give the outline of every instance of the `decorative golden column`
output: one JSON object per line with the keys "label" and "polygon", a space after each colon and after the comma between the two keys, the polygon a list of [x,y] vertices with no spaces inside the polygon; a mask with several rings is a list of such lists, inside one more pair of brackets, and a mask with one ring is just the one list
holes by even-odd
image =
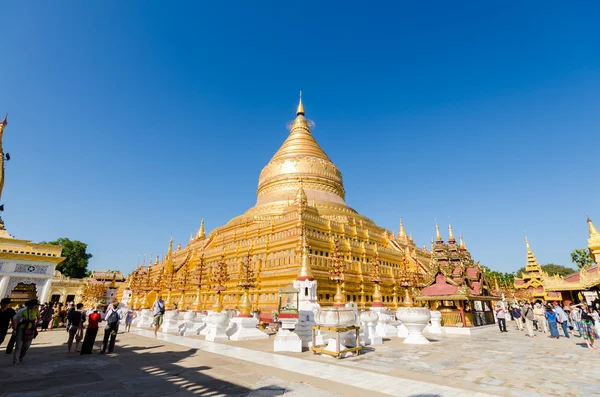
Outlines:
{"label": "decorative golden column", "polygon": [[237,317],[252,317],[251,312],[252,306],[249,299],[249,289],[255,286],[256,279],[254,271],[252,269],[252,265],[251,261],[252,255],[252,247],[250,247],[248,251],[246,260],[242,263],[242,267],[240,271],[239,277],[238,286],[243,289],[243,294],[241,302],[239,306],[240,313]]}
{"label": "decorative golden column", "polygon": [[380,279],[379,270],[380,264],[378,254],[377,247],[378,246],[374,245],[374,254],[373,258],[371,262],[371,281],[373,282],[374,286],[373,300],[372,307],[383,307],[382,296],[380,289],[381,277]]}
{"label": "decorative golden column", "polygon": [[222,299],[222,292],[226,289],[224,285],[229,279],[229,276],[226,262],[225,261],[225,244],[221,258],[213,268],[213,270],[211,282],[215,284],[212,289],[216,294],[216,300],[212,308],[214,312],[221,312],[223,308]]}
{"label": "decorative golden column", "polygon": [[402,304],[403,307],[410,307],[414,306],[414,301],[412,297],[412,289],[415,285],[415,276],[412,271],[408,267],[409,261],[406,257],[402,259],[402,267],[400,273],[400,284],[404,289],[404,298]]}
{"label": "decorative golden column", "polygon": [[204,254],[203,252],[199,261],[195,268],[194,274],[195,276],[195,281],[197,288],[195,301],[193,306],[195,312],[199,312],[202,306],[201,301],[201,289],[203,281],[205,267]]}
{"label": "decorative golden column", "polygon": [[334,239],[334,248],[332,254],[331,266],[329,280],[336,282],[336,293],[334,297],[334,307],[341,307],[345,306],[345,297],[342,293],[342,285],[344,281],[344,264],[340,256],[339,243],[339,238],[336,236]]}
{"label": "decorative golden column", "polygon": [[193,250],[189,258],[183,265],[179,272],[178,282],[178,286],[181,291],[181,295],[178,304],[178,311],[186,311],[185,304],[185,291],[187,290],[189,282],[189,266],[191,262],[195,261],[195,250]]}

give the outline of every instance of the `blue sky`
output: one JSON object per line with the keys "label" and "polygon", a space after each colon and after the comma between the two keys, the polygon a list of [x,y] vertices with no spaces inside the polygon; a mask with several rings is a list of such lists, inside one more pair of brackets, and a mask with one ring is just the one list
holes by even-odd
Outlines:
{"label": "blue sky", "polygon": [[303,90],[307,116],[316,122],[314,136],[343,173],[349,206],[395,232],[400,216],[419,245],[430,241],[436,217],[444,232],[449,217],[456,233],[462,233],[475,258],[498,270],[513,271],[525,264],[524,235],[528,236],[540,263],[570,264],[569,251],[586,246],[586,213],[600,224],[598,158],[600,139],[600,33],[597,21],[599,6],[594,2],[409,2],[324,4],[320,2],[156,2],[5,2],[0,27],[2,42],[0,111],[10,113],[3,145],[13,158],[7,165],[3,217],[12,235],[36,241],[67,237],[89,243],[92,268],[131,270],[143,253],[165,253],[171,236],[185,244],[204,216],[209,231],[254,205],[258,174],[286,137],[286,123],[293,118],[299,90]]}

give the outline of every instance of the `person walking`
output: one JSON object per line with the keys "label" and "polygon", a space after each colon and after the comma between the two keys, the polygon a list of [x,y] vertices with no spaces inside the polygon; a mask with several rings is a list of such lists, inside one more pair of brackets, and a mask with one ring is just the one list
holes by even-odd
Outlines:
{"label": "person walking", "polygon": [[114,301],[107,310],[105,317],[107,324],[105,328],[103,341],[101,350],[101,354],[105,353],[107,349],[109,353],[113,353],[120,322],[122,318],[122,314],[118,307],[119,303],[118,301]]}
{"label": "person walking", "polygon": [[81,335],[83,331],[83,324],[85,319],[82,311],[83,305],[82,303],[78,303],[76,307],[74,312],[72,312],[69,322],[69,327],[68,332],[69,336],[67,342],[68,352],[71,352],[73,341],[76,338],[76,351],[79,351],[79,345],[82,339]]}
{"label": "person walking", "polygon": [[557,322],[560,326],[562,328],[564,335],[566,338],[570,338],[570,336],[568,330],[568,317],[566,313],[562,307],[557,303],[559,302],[553,302],[554,310],[557,315]]}
{"label": "person walking", "polygon": [[52,320],[54,312],[53,306],[49,303],[48,303],[41,314],[42,322],[42,328],[41,326],[42,331],[45,331],[49,329],[49,326]]}
{"label": "person walking", "polygon": [[88,323],[83,342],[81,350],[81,355],[86,354],[92,354],[93,348],[98,331],[99,326],[98,324],[102,321],[102,317],[99,312],[100,306],[97,304],[92,313],[89,314],[88,319]]}
{"label": "person walking", "polygon": [[538,329],[543,331],[544,333],[548,333],[548,326],[545,315],[545,311],[542,306],[539,302],[537,302],[533,310],[534,312],[534,316],[538,326]]}
{"label": "person walking", "polygon": [[576,305],[572,305],[571,307],[571,311],[569,314],[569,316],[573,325],[573,329],[578,331],[577,332],[579,333],[579,337],[581,337],[580,323],[581,319],[581,309]]}
{"label": "person walking", "polygon": [[533,310],[528,302],[527,301],[524,305],[523,310],[523,315],[525,319],[525,322],[527,330],[527,335],[531,338],[535,336],[533,328],[534,317],[534,313]]}
{"label": "person walking", "polygon": [[557,313],[553,310],[552,305],[548,304],[546,307],[546,318],[550,332],[550,337],[553,338],[559,339],[558,329],[557,322]]}
{"label": "person walking", "polygon": [[594,341],[599,338],[599,336],[594,326],[594,321],[592,316],[592,312],[591,308],[587,306],[587,304],[583,303],[576,306],[581,306],[581,319],[579,325],[579,331],[581,336],[585,341],[589,349],[598,349],[594,345]]}
{"label": "person walking", "polygon": [[135,319],[135,314],[133,310],[130,308],[128,308],[127,311],[125,318],[125,330],[126,332],[130,332],[130,330],[134,317]]}
{"label": "person walking", "polygon": [[158,328],[159,329],[163,322],[163,318],[165,311],[165,304],[163,300],[162,301],[162,296],[157,296],[157,300],[153,303],[153,317],[154,317],[153,321],[154,333],[155,337],[157,337]]}
{"label": "person walking", "polygon": [[40,319],[39,302],[36,300],[31,300],[26,303],[25,309],[18,312],[17,315],[17,322],[16,345],[13,354],[13,365],[18,365],[22,363],[27,352],[33,340],[37,335],[37,331],[36,327],[37,323]]}
{"label": "person walking", "polygon": [[511,308],[510,312],[511,316],[515,322],[518,330],[523,332],[523,320],[521,310],[518,306],[514,305]]}
{"label": "person walking", "polygon": [[0,302],[0,344],[2,344],[8,332],[9,325],[12,325],[12,332],[15,333],[17,323],[15,318],[16,314],[15,310],[9,307],[10,302],[10,298],[3,298]]}
{"label": "person walking", "polygon": [[70,324],[71,318],[76,309],[75,310],[74,304],[73,302],[69,302],[68,305],[68,307],[66,311],[66,320],[65,324],[67,332],[68,332],[70,328]]}
{"label": "person walking", "polygon": [[499,304],[497,304],[495,309],[496,315],[496,316],[500,330],[500,332],[507,332],[506,327],[506,310]]}

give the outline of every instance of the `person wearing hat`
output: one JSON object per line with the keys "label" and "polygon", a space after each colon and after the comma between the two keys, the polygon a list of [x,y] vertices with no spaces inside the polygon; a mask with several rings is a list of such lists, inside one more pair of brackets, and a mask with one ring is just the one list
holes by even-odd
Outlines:
{"label": "person wearing hat", "polygon": [[103,341],[101,350],[100,354],[104,354],[107,349],[109,353],[113,352],[120,322],[123,316],[119,307],[119,301],[114,301],[109,307],[106,312],[105,317],[107,324],[105,328]]}
{"label": "person wearing hat", "polygon": [[33,340],[37,335],[37,323],[40,319],[39,302],[36,300],[32,300],[27,302],[24,310],[18,312],[17,317],[18,324],[16,338],[16,345],[13,354],[13,365],[17,365],[23,362],[23,360]]}
{"label": "person wearing hat", "polygon": [[8,332],[8,327],[12,324],[13,333],[16,328],[16,320],[13,318],[16,314],[15,310],[9,307],[10,302],[10,298],[5,298],[0,301],[0,344],[2,344]]}

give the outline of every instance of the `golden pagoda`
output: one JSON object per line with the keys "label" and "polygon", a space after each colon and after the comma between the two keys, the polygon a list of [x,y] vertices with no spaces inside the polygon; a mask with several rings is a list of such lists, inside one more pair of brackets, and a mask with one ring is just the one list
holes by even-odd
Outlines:
{"label": "golden pagoda", "polygon": [[[249,299],[253,310],[269,313],[278,307],[278,291],[297,279],[302,280],[308,274],[318,282],[317,292],[319,304],[326,306],[352,301],[365,307],[371,306],[376,298],[385,307],[393,308],[399,306],[401,272],[407,269],[430,278],[431,253],[425,248],[418,248],[407,234],[402,221],[397,235],[360,214],[346,203],[342,173],[316,141],[311,131],[313,124],[306,116],[301,96],[295,119],[289,123],[289,136],[260,173],[256,204],[244,213],[206,234],[203,220],[198,231],[185,247],[173,252],[171,242],[168,252],[161,262],[149,267],[145,277],[156,279],[161,275],[163,282],[160,290],[137,289],[136,308],[149,307],[158,293],[167,298],[167,304],[179,301],[178,310],[209,310],[217,303],[213,273],[226,270],[229,277],[218,289],[223,309],[237,309]],[[189,272],[203,282],[184,291],[172,288],[166,280],[178,278],[178,272]],[[250,284],[241,278],[250,271],[255,276]],[[374,264],[378,266],[377,289],[372,276]],[[343,277],[331,277],[332,271],[342,273]],[[197,273],[202,257],[202,275]]]}
{"label": "golden pagoda", "polygon": [[539,264],[535,256],[531,250],[527,237],[525,237],[527,253],[527,260],[524,273],[521,278],[515,278],[514,282],[514,286],[519,296],[531,301],[539,300],[546,301],[562,300],[561,293],[546,290],[544,284],[544,280],[547,276]]}

